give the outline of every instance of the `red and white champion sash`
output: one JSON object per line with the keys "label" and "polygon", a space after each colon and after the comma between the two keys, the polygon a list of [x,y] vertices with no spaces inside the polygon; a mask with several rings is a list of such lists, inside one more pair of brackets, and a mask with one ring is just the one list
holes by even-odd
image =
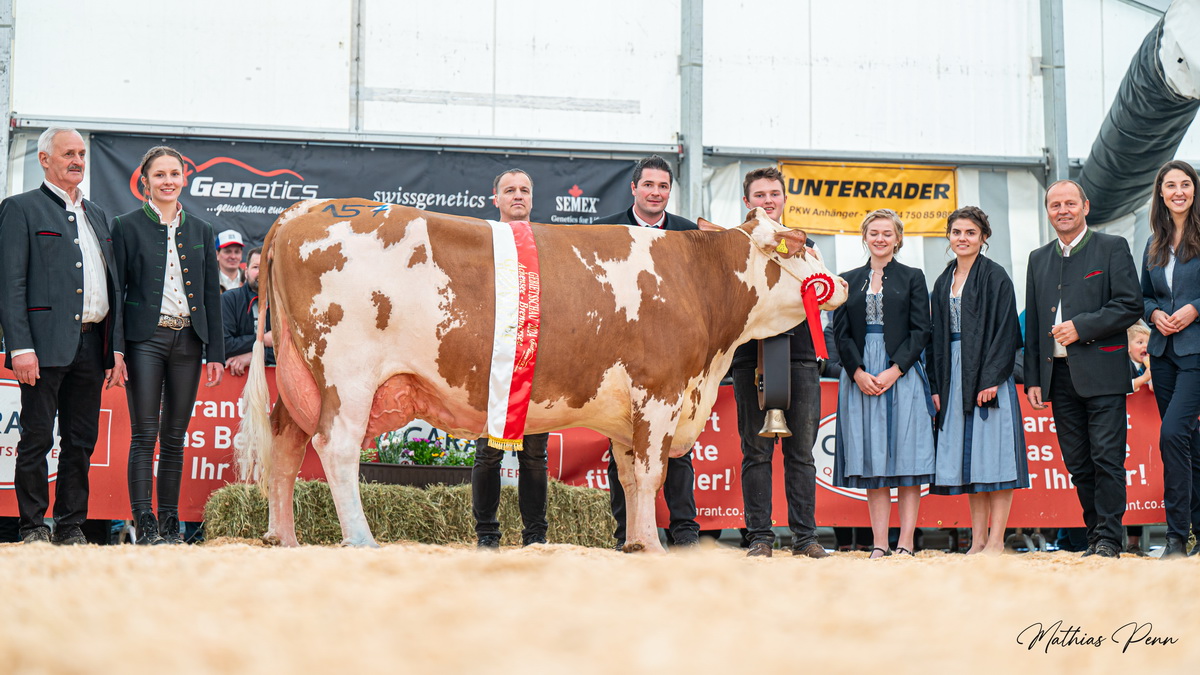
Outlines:
{"label": "red and white champion sash", "polygon": [[537,353],[540,324],[540,283],[537,251],[530,224],[524,221],[505,223],[488,221],[492,228],[495,274],[495,329],[489,384],[487,431],[490,444],[496,449],[517,451],[521,450]]}

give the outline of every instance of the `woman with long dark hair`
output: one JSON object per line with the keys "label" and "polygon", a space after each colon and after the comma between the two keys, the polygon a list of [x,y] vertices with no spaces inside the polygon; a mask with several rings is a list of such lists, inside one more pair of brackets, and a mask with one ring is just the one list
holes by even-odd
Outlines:
{"label": "woman with long dark hair", "polygon": [[992,233],[987,215],[976,206],[967,206],[954,211],[947,220],[946,234],[955,257],[935,282],[931,302],[933,336],[927,363],[937,415],[936,473],[930,493],[944,495],[968,494],[973,539],[967,554],[1001,554],[1004,548],[1004,535],[1015,489],[1030,487],[1020,407],[1013,376],[1016,353],[1022,342],[1013,283],[1004,268],[981,253]]}
{"label": "woman with long dark hair", "polygon": [[[149,149],[141,162],[140,181],[146,200],[142,207],[114,219],[112,231],[120,275],[125,291],[124,326],[128,374],[127,393],[132,428],[127,477],[138,544],[183,544],[179,529],[178,502],[183,470],[183,446],[202,370],[202,361],[207,359],[207,386],[215,386],[222,379],[224,356],[219,282],[213,229],[208,223],[183,210],[178,201],[187,180],[182,156],[172,148],[160,146]],[[153,509],[155,442],[160,450],[157,494],[158,518]]]}
{"label": "woman with long dark hair", "polygon": [[843,369],[839,386],[833,484],[839,487],[865,489],[874,543],[870,558],[891,555],[888,538],[891,505],[890,488],[897,488],[900,531],[896,553],[912,555],[922,484],[931,482],[934,468],[932,409],[920,357],[928,342],[930,326],[928,295],[922,271],[894,260],[903,243],[903,222],[891,209],[880,209],[869,213],[860,225],[864,244],[871,256],[867,264],[842,275],[849,288],[848,300],[834,313],[834,329]]}
{"label": "woman with long dark hair", "polygon": [[1162,165],[1156,177],[1150,215],[1151,237],[1145,250],[1141,276],[1145,319],[1153,328],[1148,348],[1154,381],[1154,392],[1162,421],[1159,445],[1163,463],[1164,498],[1167,526],[1166,546],[1161,557],[1167,559],[1183,557],[1189,533],[1200,530],[1200,440],[1197,433],[1197,417],[1200,413],[1200,327],[1195,323],[1200,310],[1200,210],[1195,201],[1197,174],[1194,168],[1185,162],[1174,160]]}

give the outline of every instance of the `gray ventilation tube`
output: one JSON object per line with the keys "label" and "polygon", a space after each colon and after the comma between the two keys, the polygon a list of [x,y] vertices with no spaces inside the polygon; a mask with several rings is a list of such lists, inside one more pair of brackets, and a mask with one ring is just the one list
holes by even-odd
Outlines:
{"label": "gray ventilation tube", "polygon": [[1153,188],[1154,178],[1160,166],[1174,157],[1200,106],[1200,0],[1175,0],[1164,16],[1147,35],[1134,57],[1078,178],[1092,203],[1088,221],[1099,224],[1110,222],[1131,213],[1145,202]]}

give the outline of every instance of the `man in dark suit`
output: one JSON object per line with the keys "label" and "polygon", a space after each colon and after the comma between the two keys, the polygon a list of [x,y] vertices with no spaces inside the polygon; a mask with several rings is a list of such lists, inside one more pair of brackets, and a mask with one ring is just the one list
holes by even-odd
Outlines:
{"label": "man in dark suit", "polygon": [[1031,406],[1044,410],[1046,400],[1053,406],[1058,438],[1065,466],[1071,474],[1082,507],[1089,543],[1085,556],[1119,557],[1126,500],[1124,461],[1126,442],[1126,395],[1132,391],[1128,365],[1126,329],[1140,318],[1143,300],[1132,255],[1125,239],[1089,230],[1085,221],[1090,206],[1081,186],[1065,179],[1049,186],[1044,200],[1048,216],[1058,238],[1030,254],[1027,274],[1024,385]]}
{"label": "man in dark suit", "polygon": [[[548,457],[547,453],[549,433],[523,435],[522,450],[517,453],[518,465],[518,505],[522,520],[522,545],[547,544]],[[472,474],[472,514],[476,522],[477,549],[494,550],[500,547],[501,531],[498,513],[501,495],[501,465],[504,452],[490,444],[488,436],[484,435],[476,441],[476,451]],[[532,208],[533,179],[522,169],[509,169],[496,176],[493,183],[494,201],[500,214],[499,223],[528,221]]]}
{"label": "man in dark suit", "polygon": [[[669,164],[660,156],[654,155],[641,159],[635,166],[630,188],[635,201],[629,209],[596,220],[593,224],[619,224],[677,231],[698,229],[696,223],[666,211],[673,183],[673,173]],[[694,473],[691,451],[681,457],[668,459],[664,490],[664,495],[670,514],[668,541],[674,546],[690,546],[698,543],[699,533],[693,489]],[[608,473],[612,513],[618,524],[614,533],[618,550],[624,546],[626,527],[625,513],[626,508],[624,491],[619,481],[616,460],[611,456],[611,444]]]}
{"label": "man in dark suit", "polygon": [[56,414],[61,441],[54,509],[54,544],[86,544],[80,527],[87,517],[90,457],[97,438],[102,384],[124,386],[125,372],[122,353],[121,300],[111,237],[105,213],[79,191],[86,164],[83,138],[73,129],[49,128],[38,140],[38,155],[46,179],[40,187],[0,202],[0,319],[6,331],[6,365],[15,372],[21,389],[21,437],[18,443],[14,482],[20,515],[20,533],[25,543],[49,542],[52,538],[44,520],[49,503],[47,455],[53,446]]}

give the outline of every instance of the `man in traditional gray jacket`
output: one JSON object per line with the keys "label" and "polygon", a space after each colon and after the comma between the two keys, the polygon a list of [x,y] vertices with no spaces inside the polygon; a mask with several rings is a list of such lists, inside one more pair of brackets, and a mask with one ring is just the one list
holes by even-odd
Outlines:
{"label": "man in traditional gray jacket", "polygon": [[[21,391],[21,437],[18,443],[14,481],[20,516],[20,533],[25,543],[86,544],[80,527],[87,518],[90,458],[97,440],[102,384],[123,385],[125,378],[121,322],[122,301],[108,222],[103,210],[83,196],[79,186],[84,177],[86,149],[82,137],[73,129],[50,128],[39,137],[38,157],[46,176],[42,186],[0,202],[0,325],[4,326],[6,349],[5,365],[15,372]],[[44,521],[50,500],[47,457],[53,446],[56,415],[61,443],[57,468],[53,538]]]}
{"label": "man in traditional gray jacket", "polygon": [[1086,218],[1090,205],[1081,186],[1066,179],[1050,185],[1044,198],[1048,216],[1058,238],[1030,254],[1027,271],[1024,385],[1030,404],[1037,410],[1052,404],[1060,449],[1081,503],[1089,544],[1085,556],[1119,557],[1126,500],[1125,454],[1126,440],[1126,394],[1131,392],[1126,330],[1141,317],[1143,302],[1137,272],[1127,242],[1121,237],[1095,232],[1087,227]]}

